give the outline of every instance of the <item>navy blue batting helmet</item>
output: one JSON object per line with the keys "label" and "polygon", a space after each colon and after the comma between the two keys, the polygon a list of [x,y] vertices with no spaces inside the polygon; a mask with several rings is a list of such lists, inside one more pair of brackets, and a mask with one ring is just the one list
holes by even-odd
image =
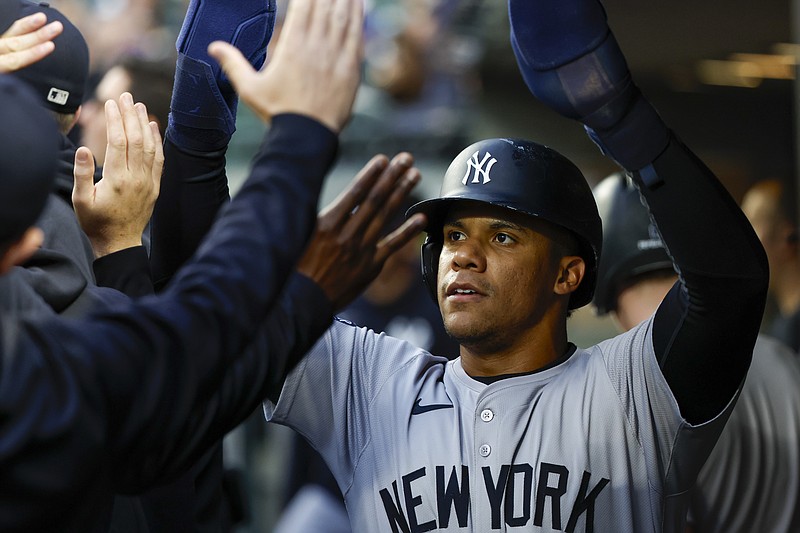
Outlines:
{"label": "navy blue batting helmet", "polygon": [[576,237],[580,247],[579,253],[586,263],[586,272],[582,283],[570,297],[569,309],[574,309],[590,303],[593,294],[602,242],[601,222],[591,189],[579,169],[565,157],[549,147],[528,140],[497,138],[477,142],[464,149],[451,163],[445,175],[439,197],[423,201],[409,209],[407,216],[422,212],[428,216],[427,238],[423,246],[423,275],[432,295],[436,300],[436,281],[443,236],[441,230],[444,217],[454,203],[462,201],[481,202],[523,213],[549,222],[569,231]]}

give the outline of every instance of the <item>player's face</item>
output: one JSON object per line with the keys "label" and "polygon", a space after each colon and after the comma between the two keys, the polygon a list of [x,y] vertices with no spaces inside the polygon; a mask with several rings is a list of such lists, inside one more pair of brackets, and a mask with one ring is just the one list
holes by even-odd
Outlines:
{"label": "player's face", "polygon": [[780,186],[770,181],[755,187],[746,193],[743,199],[741,207],[757,235],[767,255],[770,272],[769,287],[772,292],[778,290],[775,281],[787,264],[792,264],[797,254],[795,245],[796,229],[780,215],[781,211],[780,198],[784,191]]}
{"label": "player's face", "polygon": [[558,297],[554,292],[554,286],[559,275],[561,258],[555,251],[557,247],[552,239],[543,233],[545,223],[528,216],[485,204],[469,204],[451,208],[443,228],[444,238],[438,273],[438,299],[445,326],[449,334],[472,351],[494,353],[507,349],[517,343],[541,321]]}
{"label": "player's face", "polygon": [[110,99],[117,100],[123,92],[130,90],[131,82],[129,74],[121,67],[114,67],[105,74],[95,91],[95,97],[84,104],[79,118],[82,129],[82,144],[90,148],[99,165],[103,165],[107,141],[107,136],[104,109],[105,102]]}

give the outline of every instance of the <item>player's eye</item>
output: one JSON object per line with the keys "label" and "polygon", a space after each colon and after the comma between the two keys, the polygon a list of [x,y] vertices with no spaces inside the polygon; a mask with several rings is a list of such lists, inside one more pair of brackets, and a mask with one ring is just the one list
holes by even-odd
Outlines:
{"label": "player's eye", "polygon": [[460,241],[464,240],[466,236],[460,231],[456,230],[450,230],[448,231],[447,232],[447,240],[450,241]]}
{"label": "player's eye", "polygon": [[498,243],[503,244],[510,244],[514,242],[515,242],[514,238],[509,235],[505,233],[499,233],[495,235],[495,239]]}

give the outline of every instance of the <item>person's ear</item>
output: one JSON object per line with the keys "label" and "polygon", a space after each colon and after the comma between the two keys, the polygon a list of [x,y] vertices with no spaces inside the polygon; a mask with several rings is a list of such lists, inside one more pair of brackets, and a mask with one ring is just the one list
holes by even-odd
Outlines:
{"label": "person's ear", "polygon": [[29,227],[20,238],[9,245],[0,257],[0,275],[6,273],[11,270],[14,266],[23,264],[26,261],[39,249],[44,239],[44,235],[41,229],[34,227]]}
{"label": "person's ear", "polygon": [[578,256],[566,256],[561,258],[559,265],[558,275],[554,287],[555,294],[569,295],[577,289],[585,275],[586,269],[586,265],[583,259]]}

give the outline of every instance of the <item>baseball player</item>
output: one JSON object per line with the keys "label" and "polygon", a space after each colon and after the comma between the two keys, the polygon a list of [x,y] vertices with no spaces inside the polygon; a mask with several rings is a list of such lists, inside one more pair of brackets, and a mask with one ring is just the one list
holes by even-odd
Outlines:
{"label": "baseball player", "polygon": [[[409,213],[427,213],[429,221],[422,257],[427,282],[439,305],[446,329],[461,344],[460,357],[451,362],[396,339],[337,321],[289,375],[280,396],[265,404],[266,418],[299,431],[323,455],[344,494],[354,531],[603,531],[683,531],[687,497],[732,408],[749,365],[766,295],[767,267],[764,252],[745,217],[710,171],[674,136],[633,83],[624,60],[607,25],[602,5],[593,0],[510,0],[512,44],[525,81],[538,98],[562,114],[579,120],[605,152],[633,173],[682,278],[650,319],[614,338],[583,350],[567,341],[567,314],[592,300],[601,246],[601,225],[592,193],[577,167],[555,151],[538,143],[515,139],[488,139],[469,146],[454,159],[444,176],[440,197],[419,203]],[[297,268],[317,282],[333,302],[339,298],[335,272],[320,272],[303,260]]]}
{"label": "baseball player", "polygon": [[[800,458],[800,364],[791,349],[770,337],[759,335],[755,345],[752,362],[742,391],[718,442],[699,474],[697,484],[691,495],[689,521],[694,532],[748,532],[752,531],[789,532],[800,530],[800,480],[797,475]],[[678,278],[663,242],[631,180],[618,172],[606,178],[594,190],[603,224],[603,252],[598,269],[598,280],[593,303],[599,315],[611,314],[620,329],[627,331],[651,316]]]}

